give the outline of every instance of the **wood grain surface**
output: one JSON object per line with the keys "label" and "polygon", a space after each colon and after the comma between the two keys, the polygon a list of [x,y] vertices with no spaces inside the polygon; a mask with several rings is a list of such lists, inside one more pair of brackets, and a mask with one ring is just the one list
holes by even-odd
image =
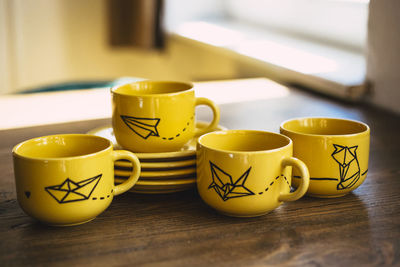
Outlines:
{"label": "wood grain surface", "polygon": [[[323,199],[304,197],[298,201],[284,204],[269,214],[255,218],[232,218],[219,214],[204,204],[195,189],[179,193],[159,195],[144,195],[129,193],[116,197],[110,207],[93,221],[79,226],[60,228],[46,226],[37,222],[23,213],[16,200],[11,150],[14,145],[29,138],[56,133],[84,133],[93,128],[109,124],[110,120],[106,119],[0,131],[0,266],[106,266],[262,266],[400,266],[400,121],[398,116],[371,107],[339,102],[292,88],[288,97],[221,105],[221,124],[231,129],[257,129],[278,132],[280,123],[288,118],[308,116],[324,116],[357,119],[371,126],[371,144],[369,170],[367,178],[363,185],[350,194],[337,199]],[[207,120],[208,114],[199,112],[198,119]]]}

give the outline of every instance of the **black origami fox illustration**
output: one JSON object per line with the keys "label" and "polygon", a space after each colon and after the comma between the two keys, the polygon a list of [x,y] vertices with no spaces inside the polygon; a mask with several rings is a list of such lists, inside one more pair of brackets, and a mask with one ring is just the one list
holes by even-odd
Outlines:
{"label": "black origami fox illustration", "polygon": [[340,180],[339,184],[337,186],[337,190],[341,190],[346,189],[351,187],[359,180],[360,176],[360,168],[358,160],[356,151],[359,146],[354,146],[350,147],[333,144],[335,149],[331,155],[335,161],[339,164]]}

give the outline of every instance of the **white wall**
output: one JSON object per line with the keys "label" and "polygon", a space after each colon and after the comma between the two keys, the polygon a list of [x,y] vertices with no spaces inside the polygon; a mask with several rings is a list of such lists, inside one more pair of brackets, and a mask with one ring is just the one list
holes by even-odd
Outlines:
{"label": "white wall", "polygon": [[370,5],[370,11],[368,29],[368,45],[367,68],[367,78],[372,82],[373,90],[369,100],[374,104],[395,112],[400,113],[400,0],[371,0]]}
{"label": "white wall", "polygon": [[10,2],[7,0],[0,0],[0,92],[6,92],[12,87],[12,83],[14,79],[12,76],[13,72],[10,70],[13,69],[12,63],[13,61],[11,57],[13,47],[10,38],[11,33],[10,31],[11,27],[10,22],[10,15],[7,11],[9,10],[9,6]]}
{"label": "white wall", "polygon": [[111,47],[108,38],[108,13],[106,0],[0,0],[0,93],[9,93],[26,89],[62,82],[84,80],[105,80],[128,76],[158,79],[183,80],[225,79],[235,77],[235,67],[230,60],[225,57],[202,50],[196,49],[181,40],[172,38],[168,39],[165,49],[161,51],[139,49],[130,47]]}

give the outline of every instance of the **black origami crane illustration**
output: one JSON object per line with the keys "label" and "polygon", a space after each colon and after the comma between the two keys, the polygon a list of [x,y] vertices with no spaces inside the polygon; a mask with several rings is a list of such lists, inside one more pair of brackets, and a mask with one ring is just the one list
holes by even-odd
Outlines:
{"label": "black origami crane illustration", "polygon": [[233,181],[231,175],[227,173],[217,166],[210,161],[210,165],[212,177],[212,182],[207,189],[213,188],[217,194],[221,197],[221,199],[225,201],[229,199],[234,198],[242,197],[255,194],[252,191],[245,187],[245,183],[248,177],[251,167],[246,171],[235,181]]}
{"label": "black origami crane illustration", "polygon": [[350,147],[333,144],[335,149],[331,155],[338,164],[339,164],[340,180],[339,184],[337,186],[337,190],[341,190],[346,189],[351,187],[359,180],[360,176],[360,168],[356,152],[358,146],[354,146]]}
{"label": "black origami crane illustration", "polygon": [[150,136],[154,136],[158,137],[159,135],[157,128],[158,123],[159,125],[160,119],[158,118],[144,118],[121,115],[120,117],[129,128],[138,135],[143,138],[146,139]]}
{"label": "black origami crane illustration", "polygon": [[77,182],[75,182],[68,178],[61,184],[52,186],[45,187],[45,189],[58,203],[62,204],[72,202],[85,200],[89,199],[91,195],[95,189],[101,178],[102,174],[97,175],[97,176]]}

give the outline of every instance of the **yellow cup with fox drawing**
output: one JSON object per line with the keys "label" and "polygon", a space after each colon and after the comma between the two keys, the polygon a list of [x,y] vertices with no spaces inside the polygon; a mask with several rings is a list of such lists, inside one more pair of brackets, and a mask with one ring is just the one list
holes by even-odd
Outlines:
{"label": "yellow cup with fox drawing", "polygon": [[[159,152],[176,151],[183,147],[187,142],[195,136],[199,136],[215,129],[218,125],[220,116],[218,107],[211,100],[204,98],[196,98],[192,83],[165,81],[151,81],[147,80],[114,87],[111,89],[113,102],[112,123],[115,136],[117,141],[122,147],[135,152]],[[198,105],[206,105],[210,107],[213,113],[213,118],[210,124],[202,129],[195,128],[195,107]]]}
{"label": "yellow cup with fox drawing", "polygon": [[[370,136],[370,128],[365,124],[361,122],[350,120],[334,118],[298,118],[283,122],[280,127],[280,132],[292,139],[294,146],[294,156],[300,159],[306,163],[310,172],[310,184],[307,195],[326,198],[343,196],[360,186],[366,178],[368,167]],[[293,185],[297,186],[299,181],[298,174],[294,171]]]}
{"label": "yellow cup with fox drawing", "polygon": [[[250,217],[263,215],[271,211],[286,201],[294,201],[302,197],[308,189],[309,175],[305,164],[292,156],[292,141],[285,136],[279,134],[261,131],[243,130],[227,130],[205,134],[198,139],[197,148],[197,186],[199,194],[205,203],[220,212],[226,215],[240,217]],[[291,192],[291,180],[292,166],[299,170],[301,174],[300,184],[296,191]]]}
{"label": "yellow cup with fox drawing", "polygon": [[[77,134],[64,134],[40,137],[28,140],[17,145],[13,149],[14,170],[18,202],[25,213],[36,219],[49,225],[62,226],[82,224],[93,219],[106,209],[112,201],[113,197],[129,190],[138,180],[140,172],[140,164],[138,159],[132,152],[121,150],[113,151],[112,143],[107,139],[93,135]],[[130,177],[120,185],[114,186],[114,160],[125,159],[133,163],[133,171]]]}

